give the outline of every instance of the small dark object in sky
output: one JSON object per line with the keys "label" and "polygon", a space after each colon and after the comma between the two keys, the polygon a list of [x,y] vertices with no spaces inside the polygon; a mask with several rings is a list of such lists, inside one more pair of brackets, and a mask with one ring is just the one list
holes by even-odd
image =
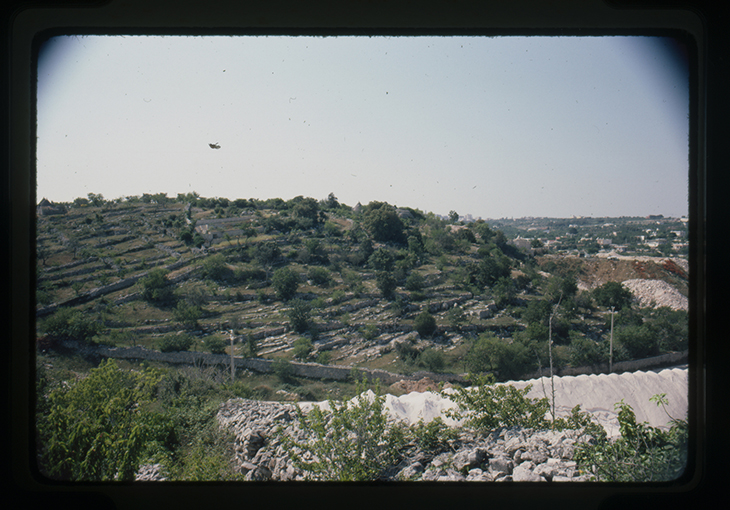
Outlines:
{"label": "small dark object in sky", "polygon": [[215,149],[220,149],[220,145],[217,143],[209,143],[210,148]]}

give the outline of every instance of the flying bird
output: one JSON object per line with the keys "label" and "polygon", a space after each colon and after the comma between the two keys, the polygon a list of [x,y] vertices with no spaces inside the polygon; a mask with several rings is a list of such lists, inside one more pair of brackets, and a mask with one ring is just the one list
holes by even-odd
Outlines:
{"label": "flying bird", "polygon": [[215,149],[220,149],[220,145],[217,143],[209,143],[210,148]]}

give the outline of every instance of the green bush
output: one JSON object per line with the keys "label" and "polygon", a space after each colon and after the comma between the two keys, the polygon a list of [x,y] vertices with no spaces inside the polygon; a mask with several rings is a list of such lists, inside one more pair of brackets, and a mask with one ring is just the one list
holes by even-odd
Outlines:
{"label": "green bush", "polygon": [[384,298],[390,300],[394,299],[395,295],[395,291],[397,287],[397,282],[393,275],[387,272],[381,271],[376,276],[376,284],[378,288],[381,292]]}
{"label": "green bush", "polygon": [[444,368],[445,364],[443,353],[441,351],[431,348],[427,348],[421,352],[418,358],[419,364],[433,372],[439,372]]}
{"label": "green bush", "polygon": [[184,334],[168,334],[161,339],[159,346],[160,352],[171,352],[188,351],[192,346],[195,340],[190,335]]}
{"label": "green bush", "polygon": [[70,308],[61,308],[43,322],[41,329],[48,335],[61,339],[69,339],[84,342],[90,341],[92,337],[101,331],[102,325],[97,321],[78,310]]}
{"label": "green bush", "polygon": [[293,354],[295,358],[299,359],[303,359],[307,358],[313,349],[312,341],[308,338],[304,337],[301,337],[294,341],[293,346]]}
{"label": "green bush", "polygon": [[44,412],[37,415],[38,439],[38,459],[40,471],[53,479],[69,481],[104,481],[119,480],[132,481],[144,456],[148,442],[154,439],[164,428],[162,417],[151,408],[155,387],[160,378],[159,373],[149,370],[139,373],[120,370],[113,360],[101,361],[99,367],[91,370],[88,377],[53,390],[47,396],[42,396]]}
{"label": "green bush", "polygon": [[310,328],[311,310],[311,306],[304,300],[297,298],[290,301],[290,307],[286,312],[287,316],[289,317],[291,328],[298,333],[303,333]]}
{"label": "green bush", "polygon": [[306,439],[298,441],[285,434],[282,427],[278,428],[276,434],[295,467],[306,472],[308,478],[325,481],[375,481],[396,462],[400,450],[406,442],[406,433],[403,426],[390,424],[385,406],[385,397],[381,395],[378,386],[372,400],[364,394],[365,381],[357,385],[358,396],[353,403],[339,403],[329,400],[330,410],[321,410],[316,405],[306,415],[297,407],[299,427],[306,434]]}
{"label": "green bush", "polygon": [[506,384],[495,384],[494,377],[490,375],[486,377],[470,375],[469,380],[474,383],[471,388],[455,387],[457,392],[443,395],[456,403],[458,408],[445,411],[446,416],[459,420],[464,418],[464,424],[477,430],[488,432],[500,427],[548,428],[549,424],[545,417],[549,409],[548,398],[534,399],[526,397],[532,386],[528,385],[522,390]]}
{"label": "green bush", "polygon": [[[667,431],[650,426],[646,423],[636,423],[636,418],[632,408],[622,400],[615,404],[620,428],[620,437],[613,441],[601,437],[594,443],[584,444],[576,450],[575,456],[579,469],[592,474],[594,481],[621,482],[662,482],[674,480],[681,476],[687,465],[688,427],[687,421],[672,419],[671,428]],[[660,406],[664,407],[667,402],[665,393],[650,398]]]}
{"label": "green bush", "polygon": [[571,330],[570,334],[571,342],[570,361],[572,366],[594,365],[605,361],[604,354],[600,346],[593,340],[586,338]]}
{"label": "green bush", "polygon": [[183,301],[179,301],[173,311],[173,317],[184,326],[190,328],[198,327],[198,320],[202,314],[202,309],[198,306],[187,303]]}
{"label": "green bush", "polygon": [[225,354],[227,343],[224,339],[217,335],[210,335],[204,340],[204,344],[206,348],[213,354]]}
{"label": "green bush", "polygon": [[156,268],[150,270],[145,277],[139,279],[143,287],[142,296],[148,302],[160,304],[170,301],[173,297],[173,290],[167,277],[168,271],[160,268]]}
{"label": "green bush", "polygon": [[474,373],[493,371],[497,372],[500,380],[514,379],[520,375],[533,369],[536,359],[525,344],[515,339],[510,343],[505,339],[501,339],[489,333],[483,333],[471,346],[466,357],[467,368]]}
{"label": "green bush", "polygon": [[595,301],[599,306],[610,307],[614,307],[617,309],[627,308],[631,306],[632,294],[630,290],[624,287],[621,283],[612,281],[606,283],[599,287],[593,290],[593,297]]}
{"label": "green bush", "polygon": [[416,443],[422,450],[430,452],[437,452],[448,448],[448,442],[458,438],[458,431],[450,427],[444,423],[441,417],[438,417],[425,424],[422,419],[416,424],[410,425],[411,433]]}
{"label": "green bush", "polygon": [[405,286],[406,290],[411,291],[419,291],[423,289],[425,284],[425,279],[421,274],[416,272],[412,272],[406,279]]}
{"label": "green bush", "polygon": [[287,301],[293,298],[299,285],[299,275],[294,271],[287,267],[286,267],[275,270],[272,277],[272,282],[277,298],[281,300]]}
{"label": "green bush", "polygon": [[436,330],[437,326],[435,318],[431,315],[428,311],[424,310],[417,316],[414,322],[414,326],[417,331],[421,337],[428,337],[432,335]]}
{"label": "green bush", "polygon": [[275,375],[283,382],[289,383],[293,381],[293,371],[294,369],[292,365],[288,360],[281,358],[276,358],[272,364],[272,369]]}
{"label": "green bush", "polygon": [[374,324],[369,324],[362,327],[360,330],[361,335],[367,340],[373,340],[378,336],[379,332],[378,328]]}
{"label": "green bush", "polygon": [[209,278],[218,282],[222,282],[229,279],[233,275],[233,271],[227,266],[223,254],[217,254],[208,256],[202,263],[203,275],[205,278]]}
{"label": "green bush", "polygon": [[316,266],[312,266],[309,270],[307,275],[314,285],[324,287],[328,287],[331,282],[331,277],[330,272],[325,268]]}

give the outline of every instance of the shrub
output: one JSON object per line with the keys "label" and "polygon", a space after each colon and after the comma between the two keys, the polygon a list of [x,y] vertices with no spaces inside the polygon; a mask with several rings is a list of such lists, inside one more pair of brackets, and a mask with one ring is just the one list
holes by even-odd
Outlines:
{"label": "shrub", "polygon": [[319,363],[325,365],[329,364],[332,356],[331,351],[321,351],[323,352],[319,352],[316,359],[317,363]]}
{"label": "shrub", "polygon": [[282,358],[278,358],[273,361],[272,366],[273,371],[279,378],[283,382],[293,382],[293,368],[292,364],[287,360]]}
{"label": "shrub", "polygon": [[364,393],[365,381],[357,384],[358,397],[351,403],[339,403],[329,400],[329,410],[321,410],[316,405],[306,415],[297,407],[299,426],[306,435],[306,439],[298,441],[285,434],[282,427],[278,428],[276,434],[295,467],[306,472],[308,477],[316,480],[339,481],[376,481],[386,469],[396,463],[399,450],[406,442],[406,434],[401,426],[390,424],[385,406],[385,397],[381,395],[377,385],[375,395],[371,397]]}
{"label": "shrub", "polygon": [[373,269],[381,271],[391,271],[395,262],[394,257],[390,251],[384,248],[379,248],[370,255],[368,261],[368,265]]}
{"label": "shrub", "polygon": [[466,357],[466,365],[471,372],[483,372],[494,370],[498,372],[500,380],[505,380],[514,378],[529,370],[534,359],[529,350],[524,344],[515,339],[510,343],[493,335],[484,333],[471,346]]}
{"label": "shrub", "polygon": [[172,315],[175,319],[186,327],[193,328],[198,325],[198,319],[202,316],[202,311],[200,307],[181,301],[177,303]]}
{"label": "shrub", "polygon": [[614,342],[622,345],[633,359],[637,359],[652,356],[659,354],[659,348],[658,339],[647,325],[636,326],[632,325],[618,329],[614,331]]}
{"label": "shrub", "polygon": [[46,412],[38,414],[38,454],[40,470],[51,478],[70,481],[104,481],[119,480],[132,481],[143,458],[148,441],[152,440],[162,428],[162,420],[159,414],[149,409],[160,375],[150,370],[139,373],[121,371],[113,360],[101,361],[99,367],[91,370],[88,377],[51,391],[44,405]]}
{"label": "shrub", "polygon": [[62,308],[56,312],[42,323],[42,328],[47,334],[60,339],[70,339],[85,342],[90,341],[92,337],[101,331],[103,325],[91,318],[86,316],[83,312],[69,308]]}
{"label": "shrub", "polygon": [[445,367],[445,362],[444,357],[442,352],[431,348],[427,348],[419,354],[419,363],[430,371],[435,372],[441,371]]}
{"label": "shrub", "polygon": [[168,334],[161,339],[159,346],[161,352],[172,352],[187,351],[192,347],[194,340],[190,335],[184,334]]}
{"label": "shrub", "polygon": [[572,330],[570,333],[571,342],[570,361],[572,366],[593,365],[604,361],[604,357],[601,347],[594,341],[584,337]]}
{"label": "shrub", "polygon": [[[614,441],[607,440],[605,435],[593,444],[583,444],[576,451],[575,456],[579,468],[593,474],[594,481],[625,482],[647,482],[670,481],[679,477],[685,469],[687,460],[688,427],[686,421],[673,419],[671,428],[667,431],[650,426],[646,423],[636,423],[636,418],[632,408],[622,400],[615,404],[620,428],[620,437]],[[655,395],[649,399],[664,407],[667,401],[665,394]]]}
{"label": "shrub", "polygon": [[140,279],[143,289],[142,296],[146,301],[154,303],[163,303],[169,301],[173,298],[173,291],[167,278],[168,271],[160,268],[156,268],[149,271],[146,276]]}
{"label": "shrub", "polygon": [[203,274],[204,278],[209,278],[215,281],[221,282],[229,279],[232,274],[232,272],[225,263],[225,258],[221,253],[213,255],[207,257],[202,264]]}
{"label": "shrub", "polygon": [[313,284],[323,287],[328,287],[331,281],[331,277],[330,273],[327,269],[322,267],[314,266],[309,269],[307,277],[311,280]]}
{"label": "shrub", "polygon": [[217,335],[210,335],[204,340],[204,344],[206,348],[213,354],[225,354],[225,351],[227,344],[224,339]]}
{"label": "shrub", "polygon": [[435,452],[440,451],[448,447],[448,441],[458,439],[458,432],[444,423],[441,417],[438,417],[425,424],[422,419],[416,424],[410,425],[411,433],[417,445],[423,450],[431,452]]}
{"label": "shrub", "polygon": [[406,279],[405,286],[406,290],[411,291],[419,291],[423,289],[425,284],[425,280],[421,274],[416,272],[412,272]]}
{"label": "shrub", "polygon": [[277,298],[286,301],[290,300],[296,293],[299,283],[299,275],[290,268],[285,267],[275,270],[272,277],[272,284],[276,293]]}
{"label": "shrub", "polygon": [[424,310],[416,318],[414,324],[415,329],[417,330],[420,336],[425,337],[431,336],[436,330],[437,325],[435,319],[428,311]]}
{"label": "shrub", "polygon": [[618,309],[626,308],[630,307],[632,299],[632,294],[630,290],[624,287],[621,283],[610,281],[593,290],[593,297],[595,301],[599,306],[610,307],[614,307]]}
{"label": "shrub", "polygon": [[446,416],[459,420],[464,419],[464,425],[481,431],[488,432],[498,427],[547,428],[548,426],[545,416],[549,409],[548,398],[532,399],[526,397],[532,386],[528,385],[522,390],[506,384],[496,384],[492,375],[486,377],[470,375],[469,379],[475,384],[470,388],[456,387],[456,392],[443,395],[456,403],[458,408],[445,411]]}
{"label": "shrub", "polygon": [[308,338],[304,337],[301,337],[294,341],[293,346],[293,354],[295,358],[299,359],[303,359],[307,358],[313,349],[312,341]]}
{"label": "shrub", "polygon": [[310,327],[311,307],[307,302],[298,298],[292,300],[290,303],[290,307],[286,313],[289,318],[292,329],[298,333],[304,333]]}
{"label": "shrub", "polygon": [[366,340],[373,340],[378,336],[379,332],[378,328],[374,324],[370,324],[363,326],[359,331]]}
{"label": "shrub", "polygon": [[383,297],[389,300],[393,299],[395,295],[395,290],[397,287],[397,283],[394,277],[390,273],[384,272],[379,272],[376,277],[376,285],[383,295]]}
{"label": "shrub", "polygon": [[399,342],[395,345],[397,354],[402,361],[407,364],[411,364],[415,362],[421,352],[418,349],[408,342]]}

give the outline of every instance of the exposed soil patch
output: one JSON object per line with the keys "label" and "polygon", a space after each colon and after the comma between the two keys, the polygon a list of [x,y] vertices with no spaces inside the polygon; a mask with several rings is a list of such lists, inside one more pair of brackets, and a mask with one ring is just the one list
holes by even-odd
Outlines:
{"label": "exposed soil patch", "polygon": [[597,258],[584,259],[576,257],[562,257],[547,256],[538,258],[538,263],[544,267],[549,261],[553,261],[557,268],[552,273],[561,274],[572,273],[576,275],[579,289],[588,290],[598,287],[610,281],[621,282],[629,280],[662,280],[676,287],[681,293],[686,295],[688,282],[688,276],[686,270],[670,259],[664,259],[658,258],[654,260],[622,258],[618,260],[603,258]]}

